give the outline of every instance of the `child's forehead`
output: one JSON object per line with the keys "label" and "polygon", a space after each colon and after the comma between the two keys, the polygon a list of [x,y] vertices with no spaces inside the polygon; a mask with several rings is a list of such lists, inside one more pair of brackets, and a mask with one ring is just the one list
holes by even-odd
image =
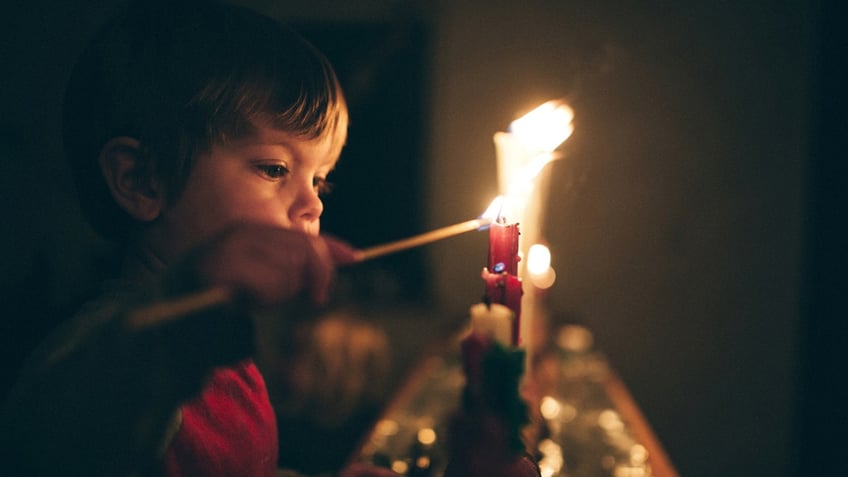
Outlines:
{"label": "child's forehead", "polygon": [[272,145],[279,144],[283,145],[292,143],[311,142],[312,140],[282,129],[275,128],[267,125],[254,125],[249,133],[244,135],[235,141],[236,144],[249,145]]}
{"label": "child's forehead", "polygon": [[313,137],[288,131],[270,126],[262,125],[257,125],[248,133],[232,141],[234,145],[248,146],[255,145],[280,145],[284,146],[297,145],[314,145],[329,144],[333,142],[330,135],[324,135],[317,137]]}
{"label": "child's forehead", "polygon": [[251,132],[229,142],[226,147],[234,149],[250,149],[279,148],[295,152],[307,149],[318,153],[326,158],[325,162],[333,163],[339,158],[341,145],[337,145],[334,136],[327,134],[316,138],[310,137],[265,125],[256,125]]}

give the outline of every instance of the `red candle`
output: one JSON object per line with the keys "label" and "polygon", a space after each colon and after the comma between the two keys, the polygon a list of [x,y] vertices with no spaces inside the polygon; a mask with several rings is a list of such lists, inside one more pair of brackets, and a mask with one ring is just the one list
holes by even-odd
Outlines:
{"label": "red candle", "polygon": [[519,338],[522,289],[521,282],[517,275],[519,257],[518,253],[519,239],[520,234],[518,224],[503,224],[496,221],[491,224],[489,232],[489,248],[488,265],[483,271],[482,276],[485,282],[485,295],[488,303],[497,303],[507,306],[515,315],[512,332],[512,344],[516,346],[520,344],[520,336]]}
{"label": "red candle", "polygon": [[519,229],[518,224],[504,224],[494,221],[491,225],[489,231],[489,244],[488,267],[491,272],[498,273],[505,272],[512,275],[517,275],[518,267]]}

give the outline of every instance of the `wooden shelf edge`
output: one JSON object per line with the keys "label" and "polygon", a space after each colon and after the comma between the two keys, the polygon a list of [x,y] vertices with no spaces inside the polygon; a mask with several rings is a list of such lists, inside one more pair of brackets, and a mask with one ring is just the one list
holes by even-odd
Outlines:
{"label": "wooden shelf edge", "polygon": [[631,428],[634,435],[640,443],[644,445],[648,452],[648,461],[651,467],[652,474],[658,477],[679,477],[678,473],[672,464],[670,459],[639,408],[636,404],[620,377],[614,372],[610,370],[604,384],[609,397],[615,407],[621,413],[624,420]]}

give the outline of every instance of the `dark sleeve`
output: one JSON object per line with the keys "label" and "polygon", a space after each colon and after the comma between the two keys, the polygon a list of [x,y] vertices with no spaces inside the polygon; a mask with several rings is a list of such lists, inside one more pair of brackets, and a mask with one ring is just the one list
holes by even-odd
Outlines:
{"label": "dark sleeve", "polygon": [[160,284],[83,315],[45,346],[34,358],[4,404],[0,433],[0,448],[10,456],[3,464],[19,469],[17,475],[139,475],[155,466],[181,403],[199,393],[206,378],[214,367],[234,363],[251,355],[253,348],[253,328],[247,315],[232,305],[181,317],[164,324],[139,331],[126,327],[125,318],[129,313],[167,298]]}

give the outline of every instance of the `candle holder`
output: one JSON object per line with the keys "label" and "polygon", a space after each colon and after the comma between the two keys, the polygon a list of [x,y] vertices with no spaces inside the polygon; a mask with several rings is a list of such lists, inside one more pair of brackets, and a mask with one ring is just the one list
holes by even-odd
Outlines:
{"label": "candle holder", "polygon": [[443,477],[540,477],[539,467],[528,452],[523,438],[523,430],[530,420],[527,405],[519,393],[519,383],[524,371],[524,351],[510,346],[505,346],[486,334],[473,330],[462,342],[462,368],[467,380],[462,393],[461,405],[450,421],[448,429],[448,461]]}

